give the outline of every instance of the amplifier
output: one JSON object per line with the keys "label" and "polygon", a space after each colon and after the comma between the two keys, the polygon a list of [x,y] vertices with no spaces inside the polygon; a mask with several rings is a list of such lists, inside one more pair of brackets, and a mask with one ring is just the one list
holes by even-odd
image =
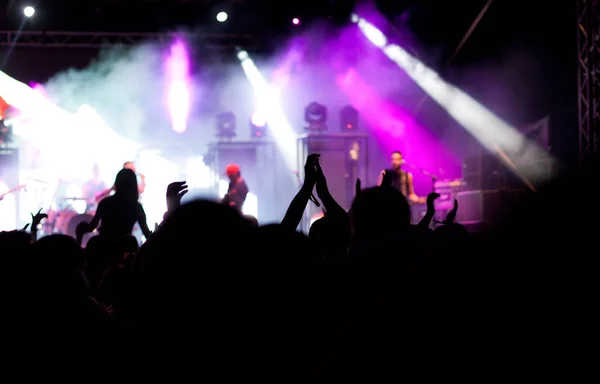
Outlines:
{"label": "amplifier", "polygon": [[458,203],[457,222],[461,224],[490,223],[494,223],[504,217],[512,207],[516,203],[527,193],[523,190],[473,190],[459,192],[457,196]]}
{"label": "amplifier", "polygon": [[437,200],[437,202],[442,203],[453,202],[457,195],[463,185],[463,181],[460,179],[455,180],[440,180],[435,182],[434,186],[435,190],[440,196]]}

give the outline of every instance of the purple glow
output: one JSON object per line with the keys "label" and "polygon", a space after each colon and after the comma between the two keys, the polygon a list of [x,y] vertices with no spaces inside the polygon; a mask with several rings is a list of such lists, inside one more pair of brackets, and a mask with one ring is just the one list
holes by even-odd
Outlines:
{"label": "purple glow", "polygon": [[167,102],[173,130],[178,133],[183,133],[187,129],[187,125],[190,107],[189,64],[187,50],[183,42],[178,39],[171,47],[170,55],[167,60],[166,65],[166,72],[168,84],[167,92]]}
{"label": "purple glow", "polygon": [[300,20],[297,18],[293,18],[292,22],[294,25],[298,25],[300,24]]}
{"label": "purple glow", "polygon": [[459,176],[452,174],[458,162],[439,141],[434,137],[411,116],[397,106],[379,96],[376,91],[352,68],[343,74],[336,77],[336,81],[341,90],[345,92],[354,107],[360,111],[361,117],[367,123],[372,135],[377,141],[382,151],[389,153],[396,150],[402,151],[407,162],[407,170],[412,172],[415,178],[415,187],[419,195],[426,195],[431,189],[431,179],[422,175],[419,169],[423,169],[443,178]]}
{"label": "purple glow", "polygon": [[47,97],[46,90],[45,92],[45,87],[41,84],[33,81],[29,83],[30,88],[31,88],[38,93],[45,97]]}

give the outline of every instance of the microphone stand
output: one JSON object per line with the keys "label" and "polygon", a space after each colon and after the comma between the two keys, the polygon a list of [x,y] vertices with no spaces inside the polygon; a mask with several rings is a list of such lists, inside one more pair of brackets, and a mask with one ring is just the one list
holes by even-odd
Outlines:
{"label": "microphone stand", "polygon": [[406,163],[402,164],[412,169],[414,169],[418,171],[425,176],[431,179],[432,185],[432,191],[434,194],[435,190],[435,185],[437,181],[439,178],[438,176],[430,172],[425,170]]}
{"label": "microphone stand", "polygon": [[439,178],[439,177],[432,173],[422,169],[419,169],[420,172],[425,176],[431,178],[432,186],[432,193],[434,193],[436,188],[435,187],[436,182]]}

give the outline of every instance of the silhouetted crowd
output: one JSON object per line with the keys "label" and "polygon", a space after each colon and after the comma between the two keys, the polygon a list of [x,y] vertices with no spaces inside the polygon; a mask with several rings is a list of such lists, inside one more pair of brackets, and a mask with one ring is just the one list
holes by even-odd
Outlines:
{"label": "silhouetted crowd", "polygon": [[[3,346],[7,355],[19,351],[34,374],[41,360],[70,371],[89,365],[82,378],[89,379],[102,373],[117,380],[127,370],[136,378],[205,379],[209,381],[250,380],[321,382],[389,382],[404,379],[514,380],[575,379],[593,359],[592,326],[596,306],[593,262],[597,255],[596,202],[581,180],[572,178],[558,180],[513,207],[504,207],[507,215],[495,228],[483,233],[470,233],[454,221],[457,205],[444,224],[430,230],[436,194],[427,197],[428,212],[420,223],[411,223],[409,203],[385,176],[381,186],[362,189],[358,180],[352,209],[345,211],[330,195],[325,177],[313,155],[307,158],[304,185],[293,199],[281,224],[262,225],[225,204],[202,200],[180,205],[186,186],[182,181],[171,184],[166,194],[168,211],[160,225],[140,247],[130,233],[136,221],[146,220],[138,198],[134,172],[124,169],[118,173],[115,194],[104,201],[99,222],[80,224],[77,239],[57,234],[36,239],[36,228],[44,216],[35,214],[29,231],[1,232],[0,242],[2,258]],[[311,226],[308,236],[297,231],[314,189],[326,213]],[[83,236],[99,226],[99,234],[80,247]]]}

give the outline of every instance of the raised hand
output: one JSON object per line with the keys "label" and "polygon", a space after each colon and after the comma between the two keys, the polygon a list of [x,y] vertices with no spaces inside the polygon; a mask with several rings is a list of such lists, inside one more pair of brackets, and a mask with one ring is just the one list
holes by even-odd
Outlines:
{"label": "raised hand", "polygon": [[458,203],[457,199],[455,199],[453,208],[448,214],[446,217],[445,222],[447,224],[452,224],[454,221],[456,217],[458,208]]}
{"label": "raised hand", "polygon": [[42,209],[41,209],[34,215],[35,214],[31,214],[32,222],[31,220],[31,225],[32,229],[35,228],[37,229],[38,226],[41,222],[41,220],[48,218],[48,215],[44,213],[42,213]]}
{"label": "raised hand", "polygon": [[310,154],[307,158],[304,168],[305,184],[314,185],[317,181],[318,176],[317,168],[317,164],[321,154]]}
{"label": "raised hand", "polygon": [[188,192],[188,187],[185,181],[180,181],[178,182],[174,182],[168,185],[166,195],[167,207],[168,211],[172,211],[180,206],[182,197]]}
{"label": "raised hand", "polygon": [[440,197],[440,194],[435,192],[432,192],[428,194],[426,200],[427,208],[430,209],[434,209],[434,201]]}
{"label": "raised hand", "polygon": [[316,179],[316,184],[317,188],[322,187],[326,187],[327,186],[326,182],[326,178],[320,165],[319,158],[317,157],[315,161]]}
{"label": "raised hand", "polygon": [[418,224],[419,227],[424,228],[428,228],[430,225],[432,220],[435,213],[435,208],[434,204],[435,200],[440,197],[439,193],[433,192],[428,194],[425,201],[427,206],[427,210],[425,215],[422,218]]}
{"label": "raised hand", "polygon": [[316,182],[316,191],[318,196],[322,201],[326,200],[330,197],[330,193],[328,189],[326,178],[321,167],[319,161],[318,156],[315,161],[315,165],[316,175],[315,174]]}
{"label": "raised hand", "polygon": [[355,197],[359,195],[362,189],[361,186],[361,182],[360,178],[357,178],[355,186]]}

